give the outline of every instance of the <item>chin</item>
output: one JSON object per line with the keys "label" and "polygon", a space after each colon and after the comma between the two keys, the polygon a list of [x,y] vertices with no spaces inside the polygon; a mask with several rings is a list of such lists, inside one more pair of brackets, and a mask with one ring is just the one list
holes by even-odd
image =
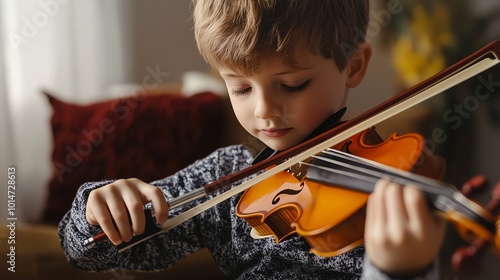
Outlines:
{"label": "chin", "polygon": [[283,151],[288,149],[296,145],[301,142],[302,137],[300,137],[292,132],[282,137],[266,137],[266,136],[259,133],[255,135],[258,139],[268,147],[276,151]]}
{"label": "chin", "polygon": [[292,144],[277,140],[271,141],[273,140],[266,140],[268,141],[263,141],[265,145],[272,149],[276,151],[283,151],[288,149],[294,146],[294,144]]}

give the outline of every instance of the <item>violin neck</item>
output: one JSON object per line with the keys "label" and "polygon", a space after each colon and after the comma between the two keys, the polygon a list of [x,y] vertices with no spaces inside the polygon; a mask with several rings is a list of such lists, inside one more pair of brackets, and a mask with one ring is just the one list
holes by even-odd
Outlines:
{"label": "violin neck", "polygon": [[381,178],[385,178],[401,185],[412,185],[424,192],[430,207],[435,210],[441,213],[447,213],[454,212],[467,219],[475,222],[490,231],[495,232],[494,225],[488,217],[484,217],[484,213],[477,204],[469,200],[459,192],[455,186],[441,181],[390,167],[337,150],[329,149],[318,156],[309,164],[306,179],[318,183],[329,186],[340,187],[356,191],[367,193],[373,192],[376,182]]}
{"label": "violin neck", "polygon": [[404,185],[412,184],[423,191],[427,193],[439,195],[452,195],[458,191],[455,186],[427,177],[388,166],[363,158],[348,153],[333,149],[329,149],[313,159],[309,166],[306,179],[328,185],[335,185],[357,191],[368,193],[373,192],[375,184],[380,178],[385,178],[391,181]]}

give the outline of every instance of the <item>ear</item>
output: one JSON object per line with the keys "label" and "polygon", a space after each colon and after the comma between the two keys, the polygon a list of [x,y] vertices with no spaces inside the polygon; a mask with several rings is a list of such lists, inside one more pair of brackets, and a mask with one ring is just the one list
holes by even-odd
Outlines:
{"label": "ear", "polygon": [[360,84],[364,77],[372,54],[372,49],[370,44],[366,42],[363,42],[359,44],[358,48],[351,58],[346,68],[347,72],[347,76],[346,87],[351,88],[357,87]]}

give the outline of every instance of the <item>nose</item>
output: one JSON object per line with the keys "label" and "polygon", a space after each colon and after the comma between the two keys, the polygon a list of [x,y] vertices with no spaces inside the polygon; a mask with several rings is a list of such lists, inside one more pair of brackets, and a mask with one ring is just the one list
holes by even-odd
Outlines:
{"label": "nose", "polygon": [[263,119],[280,117],[281,113],[280,104],[272,95],[267,92],[261,92],[258,94],[253,95],[256,96],[255,109],[254,113],[255,117]]}

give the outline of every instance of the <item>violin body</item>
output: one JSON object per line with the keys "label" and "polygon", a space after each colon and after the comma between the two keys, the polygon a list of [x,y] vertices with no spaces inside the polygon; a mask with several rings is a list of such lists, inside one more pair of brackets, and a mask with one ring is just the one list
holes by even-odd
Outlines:
{"label": "violin body", "polygon": [[340,254],[362,243],[365,217],[365,207],[368,195],[364,193],[338,188],[326,187],[318,183],[306,180],[299,181],[291,174],[285,171],[247,190],[239,202],[237,209],[237,214],[240,218],[244,218],[253,228],[259,237],[274,236],[276,242],[280,242],[292,234],[297,233],[306,238],[315,254],[326,256]]}
{"label": "violin body", "polygon": [[[308,167],[305,163],[298,165],[275,175],[245,191],[237,206],[236,215],[244,219],[252,226],[253,236],[258,237],[274,236],[276,242],[280,242],[290,235],[297,233],[306,239],[310,245],[313,253],[326,257],[341,254],[361,244],[363,240],[368,193],[341,187],[326,185],[314,180],[308,179],[307,172]],[[408,134],[401,136],[394,134],[384,142],[372,127],[340,143],[332,148],[403,170],[415,172],[427,176],[439,179],[443,176],[445,167],[444,161],[425,149],[423,138],[418,134]]]}

